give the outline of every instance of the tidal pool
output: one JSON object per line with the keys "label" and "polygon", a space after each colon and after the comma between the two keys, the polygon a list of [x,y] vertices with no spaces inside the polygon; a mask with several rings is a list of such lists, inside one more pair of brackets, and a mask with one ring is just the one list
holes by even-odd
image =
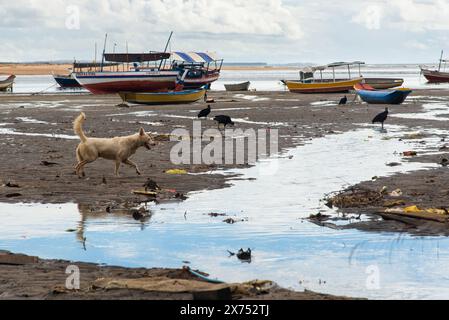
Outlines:
{"label": "tidal pool", "polygon": [[[0,249],[35,255],[45,258],[56,258],[135,267],[180,267],[189,261],[191,266],[210,273],[211,277],[231,282],[258,279],[271,279],[286,287],[301,290],[305,288],[319,292],[377,299],[395,298],[449,298],[449,278],[446,273],[449,262],[449,239],[444,237],[422,237],[393,233],[364,232],[355,230],[335,230],[317,226],[303,219],[318,212],[334,212],[324,206],[321,200],[325,194],[371,178],[432,167],[437,165],[403,161],[400,152],[414,148],[418,141],[399,141],[396,137],[405,132],[402,127],[386,125],[388,133],[366,128],[316,139],[303,146],[292,149],[278,157],[262,161],[252,168],[233,170],[224,173],[240,173],[245,180],[235,180],[231,188],[192,193],[187,201],[149,206],[153,214],[148,221],[136,221],[127,216],[111,214],[93,214],[78,204],[49,205],[39,204],[0,204]],[[229,257],[227,250],[236,251],[241,248],[252,248],[254,257],[251,263],[242,263],[235,257]],[[242,221],[231,225],[222,221],[230,217]],[[393,167],[385,166],[390,162],[402,162],[401,166]],[[210,217],[211,212],[227,214],[227,216]]]}

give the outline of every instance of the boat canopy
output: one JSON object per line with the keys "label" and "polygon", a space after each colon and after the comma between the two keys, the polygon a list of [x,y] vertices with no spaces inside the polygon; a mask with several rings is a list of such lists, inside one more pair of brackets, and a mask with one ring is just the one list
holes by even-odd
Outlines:
{"label": "boat canopy", "polygon": [[333,68],[338,67],[346,66],[359,65],[364,65],[365,63],[366,62],[359,61],[356,61],[352,62],[335,62],[327,65],[327,67]]}
{"label": "boat canopy", "polygon": [[164,60],[170,58],[170,53],[158,52],[151,52],[149,53],[105,53],[104,56],[105,60],[111,62],[123,63],[144,62]]}
{"label": "boat canopy", "polygon": [[192,64],[197,63],[209,63],[214,62],[219,60],[215,55],[215,54],[207,52],[172,52],[171,55],[171,59],[174,61],[178,61]]}

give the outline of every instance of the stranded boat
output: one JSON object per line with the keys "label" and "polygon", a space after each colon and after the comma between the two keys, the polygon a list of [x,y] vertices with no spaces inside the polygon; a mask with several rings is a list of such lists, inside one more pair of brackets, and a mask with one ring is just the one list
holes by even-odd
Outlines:
{"label": "stranded boat", "polygon": [[[158,65],[156,64],[150,68],[149,63],[154,62],[162,61],[170,58],[170,53],[156,52],[149,53],[120,53],[104,54],[103,59],[117,64],[116,70],[110,71],[104,71],[103,63],[99,72],[77,72],[73,73],[74,78],[86,89],[95,94],[108,94],[122,92],[148,92],[167,91],[175,89],[179,74],[179,71],[173,70],[165,70],[161,69],[162,62]],[[139,65],[141,63],[148,63],[147,67],[142,71]],[[134,69],[130,71],[129,64],[132,64]],[[122,67],[122,71],[118,70]]]}
{"label": "stranded boat", "polygon": [[226,91],[247,91],[249,90],[250,82],[248,82],[250,81],[236,84],[224,84]]}
{"label": "stranded boat", "polygon": [[449,82],[449,72],[441,71],[442,63],[444,63],[444,67],[443,69],[444,71],[445,67],[446,64],[449,60],[443,59],[443,51],[441,51],[441,54],[439,62],[438,70],[432,70],[428,68],[421,66],[420,65],[421,72],[428,81],[428,82],[433,83],[442,83]]}
{"label": "stranded boat", "polygon": [[11,92],[13,87],[14,81],[16,77],[15,75],[10,75],[7,79],[3,80],[0,81],[0,91],[6,91],[11,90]]}
{"label": "stranded boat", "polygon": [[[95,70],[101,68],[102,64],[93,62],[94,63],[80,63],[75,61],[72,68],[68,70],[71,71],[69,75],[60,75],[62,74],[53,75],[54,79],[62,89],[71,88],[82,88],[82,86],[76,79],[72,73],[79,72],[91,72]],[[116,63],[110,63],[108,64],[103,64],[103,67],[105,68],[119,65]]]}
{"label": "stranded boat", "polygon": [[183,80],[184,89],[198,89],[204,86],[210,87],[211,84],[219,79],[220,74],[223,63],[223,59],[217,59],[212,53],[206,52],[172,52],[171,57],[172,62],[171,67],[172,70],[176,70],[182,75],[187,72]]}
{"label": "stranded boat", "polygon": [[197,89],[199,90],[194,90],[172,91],[168,92],[148,93],[126,92],[120,92],[119,94],[124,102],[153,105],[172,104],[192,103],[200,100],[204,98],[206,93],[206,89]]}
{"label": "stranded boat", "polygon": [[354,86],[356,93],[364,102],[371,104],[402,104],[410,93],[413,91],[406,88],[402,88],[390,90],[376,90],[372,87],[366,84],[358,84]]}
{"label": "stranded boat", "polygon": [[[360,65],[365,63],[356,61],[357,62],[338,62],[323,66],[313,67],[307,67],[300,71],[300,80],[285,80],[283,81],[291,92],[298,93],[338,93],[347,92],[353,89],[354,86],[362,81],[364,77],[351,78],[351,65],[358,65],[360,71]],[[349,78],[347,79],[337,79],[335,75],[335,68],[339,67],[347,67]],[[323,79],[323,71],[327,69],[332,69],[332,79]],[[315,78],[314,75],[316,71],[320,71],[320,78]]]}

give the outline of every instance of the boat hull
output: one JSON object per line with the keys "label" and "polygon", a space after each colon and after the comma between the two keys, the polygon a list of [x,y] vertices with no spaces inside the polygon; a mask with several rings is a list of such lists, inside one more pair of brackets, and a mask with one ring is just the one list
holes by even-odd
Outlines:
{"label": "boat hull", "polygon": [[364,78],[364,83],[368,85],[369,85],[375,89],[389,89],[402,86],[404,82],[404,80],[400,78]]}
{"label": "boat hull", "polygon": [[233,84],[225,84],[225,87],[226,91],[247,91],[249,90],[250,82],[243,82],[245,83]]}
{"label": "boat hull", "polygon": [[78,82],[77,80],[70,76],[54,75],[54,79],[58,84],[61,88],[80,88],[82,87]]}
{"label": "boat hull", "polygon": [[425,69],[421,69],[422,73],[427,80],[432,83],[445,83],[449,82],[449,72],[432,71],[432,70]]}
{"label": "boat hull", "polygon": [[342,93],[347,92],[353,89],[354,85],[362,82],[363,78],[357,78],[355,79],[331,82],[316,82],[306,83],[298,81],[292,81],[286,80],[285,82],[290,92],[297,93]]}
{"label": "boat hull", "polygon": [[16,76],[12,75],[7,78],[7,79],[0,81],[0,91],[6,91],[8,89],[12,89]]}
{"label": "boat hull", "polygon": [[192,103],[200,100],[204,99],[206,92],[205,88],[200,90],[194,90],[174,91],[170,92],[150,93],[126,92],[120,92],[119,94],[123,101],[131,103],[153,105],[176,104]]}
{"label": "boat hull", "polygon": [[153,72],[108,72],[86,73],[78,73],[74,74],[75,79],[85,88],[94,94],[112,94],[122,92],[151,92],[166,91],[175,89],[177,80],[179,73],[175,71],[157,71]]}
{"label": "boat hull", "polygon": [[381,90],[377,91],[369,90],[357,90],[357,93],[364,102],[371,104],[402,104],[405,100],[412,91],[407,89],[400,89],[396,90]]}
{"label": "boat hull", "polygon": [[202,87],[207,86],[218,80],[220,75],[219,73],[214,73],[212,74],[207,74],[209,75],[203,74],[200,78],[186,77],[183,82],[184,88],[189,89],[198,89]]}

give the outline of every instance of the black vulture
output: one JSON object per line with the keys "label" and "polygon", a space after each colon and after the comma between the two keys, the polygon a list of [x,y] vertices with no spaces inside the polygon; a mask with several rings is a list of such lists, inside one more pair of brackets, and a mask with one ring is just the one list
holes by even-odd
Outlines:
{"label": "black vulture", "polygon": [[198,113],[198,118],[207,118],[211,112],[211,107],[209,104],[208,107],[205,109],[201,110],[199,114]]}
{"label": "black vulture", "polygon": [[215,117],[214,120],[215,121],[217,122],[219,127],[220,127],[220,124],[224,125],[225,129],[227,125],[231,125],[234,126],[234,123],[230,117],[225,115],[219,115]]}
{"label": "black vulture", "polygon": [[346,104],[348,100],[346,96],[345,96],[340,100],[339,105],[346,105]]}
{"label": "black vulture", "polygon": [[373,125],[375,123],[381,123],[382,125],[382,130],[384,127],[384,122],[385,122],[387,118],[389,113],[388,108],[385,108],[385,111],[377,115],[372,121]]}

